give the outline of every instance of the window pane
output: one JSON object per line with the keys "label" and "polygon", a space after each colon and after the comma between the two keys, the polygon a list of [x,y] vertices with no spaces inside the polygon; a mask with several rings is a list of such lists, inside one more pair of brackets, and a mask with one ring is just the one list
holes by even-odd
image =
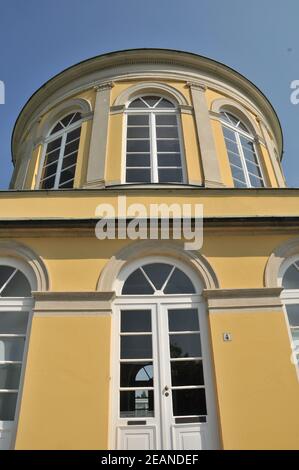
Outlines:
{"label": "window pane", "polygon": [[129,183],[150,183],[151,181],[151,170],[149,169],[128,169],[126,172],[126,181]]}
{"label": "window pane", "polygon": [[149,116],[147,115],[142,115],[138,114],[136,115],[128,115],[127,122],[128,125],[148,125],[149,123]]}
{"label": "window pane", "polygon": [[148,140],[140,140],[142,141],[134,140],[127,140],[127,152],[149,152],[150,150],[150,141]]}
{"label": "window pane", "polygon": [[70,143],[65,145],[64,154],[65,155],[67,155],[74,152],[78,150],[79,144],[79,139],[76,140]]}
{"label": "window pane", "polygon": [[127,132],[127,137],[130,138],[149,138],[149,127],[128,127]]}
{"label": "window pane", "polygon": [[172,169],[166,168],[168,169],[160,169],[158,170],[159,180],[160,183],[171,183],[169,182],[178,183],[182,183],[183,179],[182,170],[180,169]]}
{"label": "window pane", "polygon": [[282,286],[286,289],[299,289],[299,262],[297,262],[288,267],[283,277],[282,282]]}
{"label": "window pane", "polygon": [[287,304],[286,307],[287,312],[288,316],[288,321],[289,319],[290,326],[299,326],[299,304],[293,304],[291,305]]}
{"label": "window pane", "polygon": [[51,135],[63,129],[63,127],[61,123],[59,122],[53,129],[50,134]]}
{"label": "window pane", "polygon": [[127,167],[150,167],[150,154],[149,154],[143,153],[145,154],[127,154]]}
{"label": "window pane", "polygon": [[191,361],[171,361],[171,368],[172,386],[197,385],[204,385],[203,366],[201,360]]}
{"label": "window pane", "polygon": [[161,127],[157,126],[156,131],[157,137],[160,138],[178,138],[178,131],[177,127]]}
{"label": "window pane", "polygon": [[149,107],[153,107],[157,104],[161,97],[153,96],[144,96],[146,97],[142,97],[145,102],[146,102]]}
{"label": "window pane", "polygon": [[16,269],[10,266],[2,266],[4,265],[0,266],[0,290],[2,287],[12,274],[15,270]]}
{"label": "window pane", "polygon": [[67,143],[74,140],[75,139],[79,138],[80,136],[81,131],[81,127],[79,127],[74,130],[70,132],[68,132],[66,140],[66,144]]}
{"label": "window pane", "polygon": [[122,290],[122,294],[126,295],[143,294],[153,294],[154,290],[140,269],[138,269],[131,274],[130,275],[125,282]]}
{"label": "window pane", "polygon": [[254,152],[254,145],[252,141],[252,140],[249,139],[240,135],[240,139],[242,146],[243,150],[245,151],[247,150],[252,152],[253,154]]}
{"label": "window pane", "polygon": [[170,332],[177,331],[199,331],[199,324],[198,313],[197,309],[168,309],[168,323]]}
{"label": "window pane", "polygon": [[69,155],[63,158],[62,169],[62,170],[72,165],[76,164],[77,158],[77,152],[74,153]]}
{"label": "window pane", "polygon": [[28,316],[28,312],[0,312],[0,334],[26,334],[27,328]]}
{"label": "window pane", "polygon": [[257,160],[255,153],[252,152],[245,148],[243,148],[244,155],[246,160],[250,162],[252,162],[256,164],[258,163]]}
{"label": "window pane", "polygon": [[66,116],[62,119],[60,120],[62,124],[66,127],[67,127],[74,116],[74,113],[72,113]]}
{"label": "window pane", "polygon": [[0,420],[7,421],[12,421],[14,420],[16,405],[17,397],[17,393],[0,393]]}
{"label": "window pane", "polygon": [[157,151],[160,152],[180,152],[180,149],[179,140],[157,140]]}
{"label": "window pane", "polygon": [[236,143],[231,141],[227,139],[225,139],[226,147],[228,152],[232,152],[234,154],[239,155],[239,151],[238,147]]}
{"label": "window pane", "polygon": [[136,390],[134,391],[120,391],[120,417],[134,418],[143,417],[154,417],[154,396],[153,391],[149,390]]}
{"label": "window pane", "polygon": [[[48,166],[47,166],[43,168],[41,179],[43,180],[51,176],[54,176],[54,179],[56,174],[58,161],[57,159],[56,161]],[[48,161],[45,163],[48,165]]]}
{"label": "window pane", "polygon": [[205,393],[205,389],[185,389],[181,390],[172,390],[173,408],[173,412],[174,416],[203,415],[207,414],[206,406]]}
{"label": "window pane", "polygon": [[126,332],[151,332],[151,310],[123,310],[121,313],[121,332],[125,333]]}
{"label": "window pane", "polygon": [[135,100],[129,104],[129,108],[146,108],[146,104],[140,99],[137,99]]}
{"label": "window pane", "polygon": [[75,165],[70,168],[62,171],[61,172],[59,181],[59,185],[60,185],[65,182],[69,180],[74,178],[75,170]]}
{"label": "window pane", "polygon": [[132,336],[121,336],[121,359],[152,359],[152,340],[151,335],[134,335]]}
{"label": "window pane", "polygon": [[163,286],[172,268],[172,266],[165,263],[153,263],[151,264],[145,265],[144,264],[143,269],[157,290],[160,290]]}
{"label": "window pane", "polygon": [[156,114],[155,116],[157,125],[177,125],[177,118],[175,114]]}
{"label": "window pane", "polygon": [[189,334],[169,334],[170,348],[170,353],[172,358],[201,357],[201,349],[200,334],[198,333],[196,334],[193,333]]}
{"label": "window pane", "polygon": [[246,164],[248,172],[258,177],[260,177],[262,176],[260,170],[258,166],[254,164],[247,161],[246,160]]}
{"label": "window pane", "polygon": [[264,185],[263,180],[260,179],[254,176],[250,175],[249,174],[250,181],[252,186],[255,187],[264,187]]}
{"label": "window pane", "polygon": [[1,296],[6,297],[30,297],[31,295],[31,287],[29,283],[29,282],[25,276],[21,271],[17,271],[16,274],[15,274],[1,293]]}
{"label": "window pane", "polygon": [[54,176],[47,179],[41,182],[41,188],[44,189],[50,189],[54,188],[55,180],[55,174]]}
{"label": "window pane", "polygon": [[73,188],[74,180],[75,179],[72,179],[70,180],[65,183],[61,183],[59,186],[59,188],[63,189],[72,188]]}
{"label": "window pane", "polygon": [[235,142],[236,140],[235,136],[235,132],[228,128],[224,126],[222,126],[224,137],[231,140]]}
{"label": "window pane", "polygon": [[3,338],[0,338],[0,361],[22,361],[25,341],[25,338],[17,338],[19,337],[13,338],[8,338],[10,337],[5,338],[1,337]]}
{"label": "window pane", "polygon": [[238,167],[243,171],[242,166],[241,159],[239,155],[234,154],[230,152],[228,152],[228,156],[229,158],[230,164],[232,164]]}
{"label": "window pane", "polygon": [[159,167],[176,166],[180,167],[181,165],[181,158],[180,153],[167,153],[159,154],[158,152],[158,165]]}
{"label": "window pane", "polygon": [[46,152],[48,153],[60,147],[61,145],[61,137],[59,138],[54,140],[48,143],[47,146]]}
{"label": "window pane", "polygon": [[59,157],[60,149],[56,150],[55,150],[50,153],[47,154],[45,160],[45,165],[48,165],[52,164],[57,161]]}
{"label": "window pane", "polygon": [[164,98],[158,103],[159,104],[155,107],[158,108],[174,108],[174,105],[169,101]]}
{"label": "window pane", "polygon": [[245,176],[243,170],[243,169],[236,168],[235,166],[231,165],[231,170],[233,178],[237,179],[245,183]]}
{"label": "window pane", "polygon": [[19,387],[20,376],[21,370],[21,364],[0,364],[0,390],[6,389],[10,390],[15,389],[17,390]]}
{"label": "window pane", "polygon": [[135,362],[130,363],[121,363],[120,382],[120,387],[153,387],[153,367],[152,362]]}
{"label": "window pane", "polygon": [[171,276],[169,281],[164,290],[164,293],[167,294],[191,293],[195,293],[195,290],[193,285],[189,278],[182,271],[177,268],[176,268]]}

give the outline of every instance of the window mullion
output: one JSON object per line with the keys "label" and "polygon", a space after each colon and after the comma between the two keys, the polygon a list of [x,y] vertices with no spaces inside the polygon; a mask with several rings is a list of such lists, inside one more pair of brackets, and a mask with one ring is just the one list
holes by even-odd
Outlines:
{"label": "window mullion", "polygon": [[156,183],[159,182],[158,173],[157,149],[156,125],[156,117],[153,111],[150,115],[151,138],[150,142],[151,146],[151,154],[152,182]]}
{"label": "window mullion", "polygon": [[241,142],[240,138],[239,133],[235,131],[235,134],[238,147],[241,161],[243,169],[246,182],[247,186],[250,187],[251,187],[251,185],[247,169],[245,158]]}
{"label": "window mullion", "polygon": [[62,136],[61,146],[59,154],[57,168],[56,173],[55,180],[54,184],[53,189],[58,189],[59,181],[60,178],[62,165],[63,161],[63,157],[65,148],[66,140],[68,132],[65,132]]}

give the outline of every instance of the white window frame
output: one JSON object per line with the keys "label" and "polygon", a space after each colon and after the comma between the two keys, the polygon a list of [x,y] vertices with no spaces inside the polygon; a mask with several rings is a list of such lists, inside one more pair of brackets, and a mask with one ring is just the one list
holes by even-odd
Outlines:
{"label": "white window frame", "polygon": [[[122,151],[123,155],[122,162],[123,160],[122,169],[122,184],[127,184],[132,185],[136,184],[140,185],[159,184],[171,184],[176,185],[188,184],[187,175],[186,161],[183,142],[183,137],[180,111],[176,103],[168,97],[158,94],[149,93],[147,94],[143,93],[130,100],[126,105],[124,112],[123,129],[124,129],[123,136]],[[148,183],[143,182],[139,183],[126,182],[126,172],[127,168],[126,163],[127,134],[128,122],[128,115],[137,115],[139,114],[149,114],[149,128],[150,154],[151,176],[151,181]],[[182,182],[160,183],[158,177],[158,169],[157,144],[155,118],[155,114],[175,114],[177,119],[177,126],[180,151],[181,167],[166,167],[169,168],[182,168]],[[155,96],[158,98],[163,98],[169,101],[173,104],[174,108],[156,108],[158,109],[145,107],[143,108],[129,108],[130,104],[137,99],[143,98],[147,96]],[[142,137],[140,140],[144,140]]]}
{"label": "white window frame", "polygon": [[[240,137],[240,135],[248,139],[252,142],[254,151],[258,164],[258,168],[261,173],[263,185],[262,187],[266,187],[266,182],[264,173],[256,146],[255,139],[248,131],[248,133],[239,128],[234,126],[225,120],[220,116],[220,121],[223,126],[228,128],[234,132],[241,162],[247,187],[252,188],[260,188],[256,186],[252,186],[250,179],[245,157]],[[240,118],[234,115],[232,112],[228,112],[237,119],[238,119],[242,122]],[[229,161],[230,169],[233,164]],[[224,109],[223,112],[227,112]],[[245,127],[247,126],[242,123]],[[227,151],[227,145],[226,148]],[[238,178],[232,178],[237,179]]]}
{"label": "white window frame", "polygon": [[[41,159],[38,173],[36,183],[36,189],[45,189],[41,188],[42,178],[42,172],[44,168],[44,165],[47,151],[47,147],[50,142],[55,140],[61,137],[61,142],[59,155],[57,161],[58,161],[56,170],[54,186],[45,190],[65,189],[63,188],[64,187],[59,188],[59,180],[61,175],[61,171],[64,155],[65,146],[68,133],[82,126],[82,122],[84,121],[81,114],[81,119],[61,130],[60,130],[53,134],[51,134],[52,130],[58,123],[60,121],[70,114],[74,114],[79,111],[72,112],[65,114],[54,123],[44,141]],[[74,182],[76,177],[77,165],[77,161],[76,166],[74,177]],[[79,149],[81,137],[80,133],[78,149],[79,154]],[[71,188],[65,188],[66,190]],[[68,144],[72,142],[71,140]]]}

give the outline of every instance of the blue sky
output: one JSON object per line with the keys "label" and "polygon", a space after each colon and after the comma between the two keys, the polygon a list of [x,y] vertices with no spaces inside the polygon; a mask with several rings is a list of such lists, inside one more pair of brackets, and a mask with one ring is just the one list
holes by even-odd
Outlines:
{"label": "blue sky", "polygon": [[10,141],[14,123],[21,108],[33,92],[52,76],[77,62],[96,55],[122,49],[148,47],[179,49],[207,56],[222,62],[242,73],[259,87],[271,101],[280,118],[284,133],[284,152],[283,165],[289,187],[299,187],[299,105],[292,105],[290,101],[290,83],[294,80],[299,80],[299,0],[288,0],[281,2],[270,0],[252,0],[248,2],[237,0],[115,0],[109,2],[103,0],[0,0],[0,78],[6,85],[6,105],[0,105],[0,189],[7,188],[12,171]]}

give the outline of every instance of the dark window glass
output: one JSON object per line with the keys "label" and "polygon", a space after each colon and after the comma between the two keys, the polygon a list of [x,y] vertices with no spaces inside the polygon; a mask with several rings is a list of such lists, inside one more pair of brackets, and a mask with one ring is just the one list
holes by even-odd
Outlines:
{"label": "dark window glass", "polygon": [[146,167],[150,168],[150,154],[144,153],[142,154],[127,154],[127,167]]}
{"label": "dark window glass", "polygon": [[203,415],[207,414],[206,406],[205,393],[205,389],[182,389],[178,390],[172,390],[173,406],[173,412],[174,416]]}
{"label": "dark window glass", "polygon": [[122,294],[128,295],[139,294],[153,294],[154,290],[153,289],[149,283],[140,269],[139,268],[131,274],[130,275],[125,282],[122,290]]}
{"label": "dark window glass", "polygon": [[52,189],[54,187],[55,181],[55,175],[41,182],[42,189]]}
{"label": "dark window glass", "polygon": [[177,119],[175,114],[157,114],[156,117],[156,125],[177,125]]}
{"label": "dark window glass", "polygon": [[125,333],[126,332],[151,332],[151,310],[121,310],[121,332]]}
{"label": "dark window glass", "polygon": [[28,312],[0,312],[0,334],[26,334],[27,329],[28,317]]}
{"label": "dark window glass", "polygon": [[192,360],[188,361],[171,361],[171,368],[172,386],[179,386],[204,385],[204,381],[202,361],[200,360],[195,361]]}
{"label": "dark window glass", "polygon": [[177,268],[176,268],[171,276],[169,281],[164,290],[165,295],[166,294],[172,294],[195,293],[195,290],[193,285],[189,278],[182,271]]}
{"label": "dark window glass", "polygon": [[134,125],[136,126],[140,125],[138,126],[148,125],[149,123],[149,116],[147,115],[142,115],[139,114],[135,115],[129,115],[127,119],[127,122],[128,126]]}
{"label": "dark window glass", "polygon": [[130,138],[149,138],[149,127],[128,127],[127,132],[127,137]]}
{"label": "dark window glass", "polygon": [[177,331],[199,331],[199,322],[197,309],[168,309],[168,318],[169,330],[170,332]]}
{"label": "dark window glass", "polygon": [[29,282],[25,276],[21,271],[17,271],[4,289],[1,293],[1,296],[6,297],[30,297],[31,295],[31,287],[29,283]]}
{"label": "dark window glass", "polygon": [[61,137],[52,141],[47,144],[47,153],[48,153],[60,147],[61,143]]}
{"label": "dark window glass", "polygon": [[152,358],[152,339],[151,335],[134,335],[132,336],[121,336],[121,359],[148,359]]}
{"label": "dark window glass", "polygon": [[120,382],[120,386],[123,387],[153,387],[153,367],[152,362],[145,362],[143,363],[139,362],[135,363],[134,362],[130,363],[121,363]]}
{"label": "dark window glass", "polygon": [[172,268],[172,266],[164,263],[153,263],[151,264],[145,265],[144,264],[143,269],[157,290],[160,290],[163,286]]}
{"label": "dark window glass", "polygon": [[158,154],[158,166],[161,167],[177,166],[180,167],[181,165],[181,157],[179,153],[165,153],[163,154]]}
{"label": "dark window glass", "polygon": [[162,183],[173,183],[178,182],[176,183],[181,183],[183,179],[182,174],[182,170],[180,169],[172,169],[168,168],[166,169],[160,169],[158,170],[159,178],[159,182]]}
{"label": "dark window glass", "polygon": [[14,420],[16,405],[17,397],[17,393],[1,393],[0,391],[0,420],[7,421],[12,421]]}
{"label": "dark window glass", "polygon": [[78,127],[72,131],[68,132],[66,140],[66,143],[68,143],[74,140],[79,138],[80,136],[81,131],[81,127]]}
{"label": "dark window glass", "polygon": [[150,150],[150,141],[148,140],[127,140],[127,152],[149,152]]}
{"label": "dark window glass", "polygon": [[149,390],[136,390],[134,391],[120,391],[120,417],[134,418],[141,417],[154,417],[154,396],[153,391]]}
{"label": "dark window glass", "polygon": [[283,277],[282,282],[282,286],[286,289],[299,289],[299,261],[297,261],[297,262],[291,265],[286,271]]}
{"label": "dark window glass", "polygon": [[299,325],[299,304],[293,304],[291,305],[287,304],[286,307],[287,312],[289,321],[291,327],[298,327]]}
{"label": "dark window glass", "polygon": [[0,390],[2,389],[13,390],[18,390],[19,386],[20,377],[21,369],[21,364],[0,364]]}
{"label": "dark window glass", "polygon": [[200,334],[169,334],[170,348],[170,352],[171,358],[180,358],[197,357],[201,357],[201,351]]}
{"label": "dark window glass", "polygon": [[173,138],[177,139],[178,137],[178,132],[177,127],[161,127],[157,126],[156,130],[157,138]]}
{"label": "dark window glass", "polygon": [[160,152],[180,152],[180,147],[179,140],[173,140],[157,140],[157,151]]}
{"label": "dark window glass", "polygon": [[0,289],[2,288],[3,284],[5,284],[9,278],[15,270],[16,269],[10,266],[0,266]]}
{"label": "dark window glass", "polygon": [[151,170],[149,169],[127,169],[126,174],[126,181],[129,183],[150,183],[151,181]]}

